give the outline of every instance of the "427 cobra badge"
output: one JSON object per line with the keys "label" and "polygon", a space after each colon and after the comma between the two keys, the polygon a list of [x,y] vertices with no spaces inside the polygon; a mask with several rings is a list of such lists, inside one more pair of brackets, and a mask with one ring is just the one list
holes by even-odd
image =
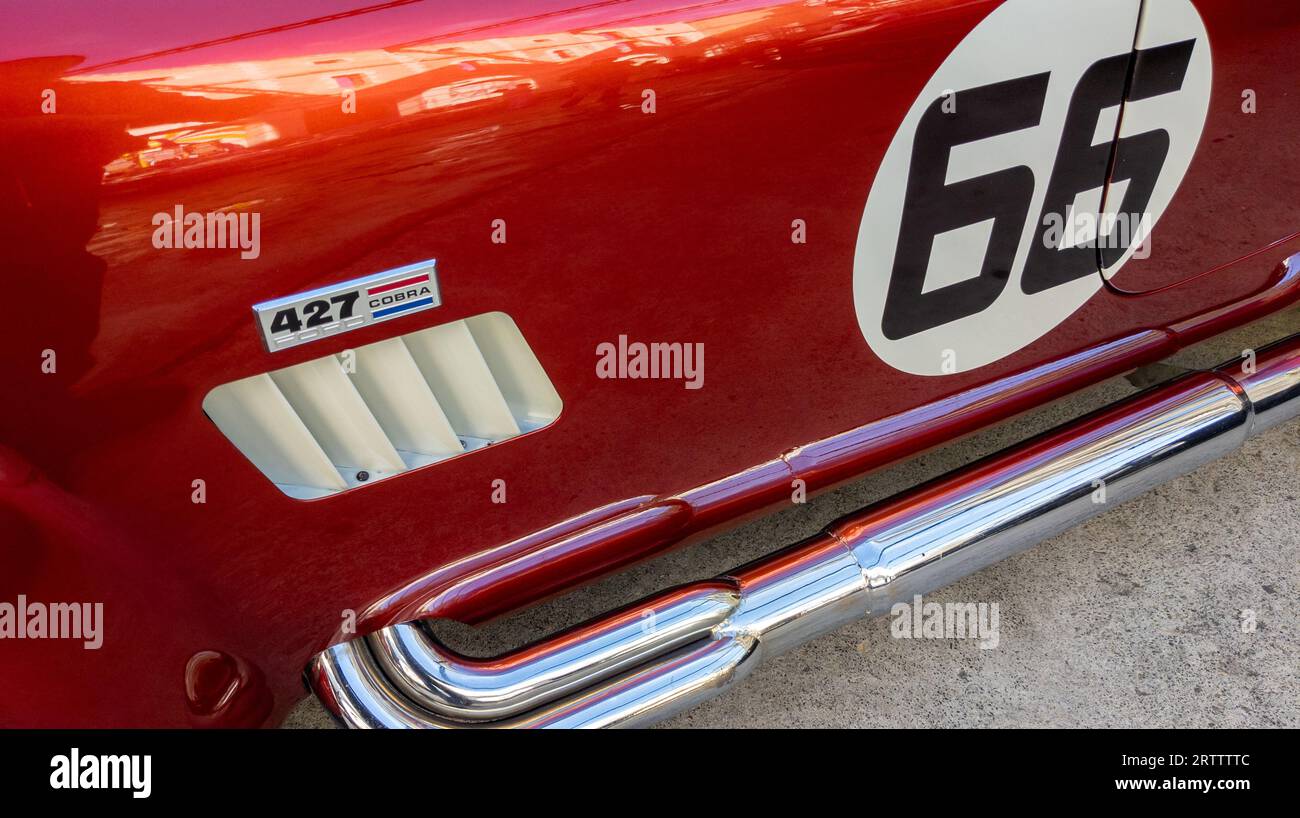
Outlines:
{"label": "427 cobra badge", "polygon": [[1053,329],[1086,302],[1142,246],[1181,183],[1198,145],[1208,110],[1211,81],[1210,46],[1204,25],[1190,0],[1007,0],[977,25],[939,67],[902,122],[880,165],[863,213],[854,258],[854,302],[861,329],[872,350],[890,366],[918,375],[939,375],[976,369],[1021,349]]}
{"label": "427 cobra badge", "polygon": [[258,326],[268,350],[274,352],[393,318],[436,307],[441,303],[436,274],[436,261],[430,260],[322,288],[256,304],[253,309]]}

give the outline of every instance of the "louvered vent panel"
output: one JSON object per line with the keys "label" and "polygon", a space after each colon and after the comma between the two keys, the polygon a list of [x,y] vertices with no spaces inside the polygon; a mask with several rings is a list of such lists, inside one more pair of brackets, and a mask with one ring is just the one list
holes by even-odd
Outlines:
{"label": "louvered vent panel", "polygon": [[462,452],[464,448],[401,338],[394,338],[355,350],[355,365],[350,375],[355,386],[392,444],[404,455],[413,455],[428,458],[429,462]]}
{"label": "louvered vent panel", "polygon": [[453,428],[461,437],[479,440],[503,439],[519,434],[520,429],[507,404],[494,375],[486,362],[465,320],[408,335],[403,339],[423,376],[442,407]]}
{"label": "louvered vent panel", "polygon": [[502,313],[496,313],[469,318],[466,323],[490,370],[513,418],[525,431],[549,424],[560,413],[560,399],[537,359],[531,352],[514,322]]}
{"label": "louvered vent panel", "polygon": [[349,379],[339,361],[332,356],[271,373],[271,378],[332,462],[345,472],[366,471],[373,475],[404,470],[402,460]]}
{"label": "louvered vent panel", "polygon": [[308,497],[331,493],[346,488],[342,476],[267,373],[217,387],[205,399],[204,408],[208,415],[235,445],[261,471],[292,496]]}
{"label": "louvered vent panel", "polygon": [[502,313],[492,313],[435,327],[216,387],[206,397],[202,407],[215,424],[248,459],[286,494],[301,499],[321,497],[486,446],[550,424],[562,410],[560,398],[512,319]]}

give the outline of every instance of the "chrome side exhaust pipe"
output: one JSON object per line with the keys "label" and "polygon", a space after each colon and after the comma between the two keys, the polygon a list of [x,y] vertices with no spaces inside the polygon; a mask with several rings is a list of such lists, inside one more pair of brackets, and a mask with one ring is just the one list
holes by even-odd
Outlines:
{"label": "chrome side exhaust pipe", "polygon": [[646,725],[693,706],[737,682],[763,660],[857,619],[886,613],[895,605],[953,582],[1238,448],[1248,437],[1300,415],[1300,335],[1260,351],[1251,367],[1244,359],[1175,380],[837,521],[818,535],[710,581],[674,589],[506,655],[485,661],[463,657],[441,645],[418,623],[404,623],[327,649],[313,660],[308,676],[319,698],[341,723],[351,727],[609,727]]}

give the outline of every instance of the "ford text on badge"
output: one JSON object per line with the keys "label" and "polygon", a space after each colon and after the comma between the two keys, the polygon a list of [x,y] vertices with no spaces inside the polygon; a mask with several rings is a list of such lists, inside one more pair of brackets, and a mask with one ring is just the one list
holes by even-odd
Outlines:
{"label": "ford text on badge", "polygon": [[264,341],[269,351],[274,352],[390,319],[439,306],[441,302],[436,277],[436,261],[430,260],[342,283],[257,304],[253,308]]}

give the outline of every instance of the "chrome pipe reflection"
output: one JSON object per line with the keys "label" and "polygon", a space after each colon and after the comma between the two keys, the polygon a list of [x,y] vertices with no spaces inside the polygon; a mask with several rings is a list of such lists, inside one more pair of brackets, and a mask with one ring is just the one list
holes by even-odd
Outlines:
{"label": "chrome pipe reflection", "polygon": [[705,637],[731,614],[740,600],[736,588],[716,582],[679,589],[607,617],[592,627],[550,638],[497,660],[483,661],[459,656],[442,647],[421,626],[411,623],[390,627],[368,637],[376,657],[389,678],[417,704],[455,720],[498,719],[518,714],[636,666],[676,648]]}

